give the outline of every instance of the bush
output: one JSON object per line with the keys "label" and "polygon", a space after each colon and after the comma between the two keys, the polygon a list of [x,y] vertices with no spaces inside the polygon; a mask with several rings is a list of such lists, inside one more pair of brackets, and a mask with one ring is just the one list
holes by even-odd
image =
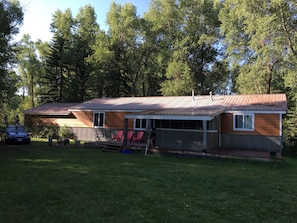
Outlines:
{"label": "bush", "polygon": [[55,126],[34,126],[29,130],[31,135],[31,136],[39,138],[46,138],[50,137],[54,138],[58,138],[59,134],[58,135],[59,129],[59,127]]}
{"label": "bush", "polygon": [[294,139],[290,140],[291,141],[285,143],[283,153],[283,155],[287,156],[296,157],[297,155],[297,139]]}
{"label": "bush", "polygon": [[71,128],[66,126],[63,126],[62,128],[61,126],[58,132],[59,136],[60,137],[64,139],[73,139],[74,137],[74,135]]}

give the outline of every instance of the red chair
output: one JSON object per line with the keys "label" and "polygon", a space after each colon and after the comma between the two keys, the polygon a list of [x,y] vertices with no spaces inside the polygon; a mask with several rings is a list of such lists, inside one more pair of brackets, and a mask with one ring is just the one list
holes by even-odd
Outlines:
{"label": "red chair", "polygon": [[112,140],[118,141],[122,141],[123,139],[123,135],[124,131],[122,130],[120,130],[116,133],[118,134],[114,136],[113,135]]}
{"label": "red chair", "polygon": [[138,142],[138,144],[141,140],[144,134],[144,133],[145,132],[141,131],[137,133],[137,135],[132,138],[132,142]]}
{"label": "red chair", "polygon": [[134,132],[132,131],[128,131],[127,136],[127,142],[131,142],[131,141],[133,137]]}

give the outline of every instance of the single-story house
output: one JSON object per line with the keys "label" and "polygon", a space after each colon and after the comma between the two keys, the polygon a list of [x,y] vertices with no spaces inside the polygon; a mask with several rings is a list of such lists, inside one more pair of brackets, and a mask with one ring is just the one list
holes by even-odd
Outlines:
{"label": "single-story house", "polygon": [[139,131],[145,131],[143,142],[148,141],[153,132],[154,138],[154,146],[160,149],[167,149],[179,151],[205,152],[217,149],[225,149],[259,151],[276,154],[280,154],[282,149],[282,121],[287,109],[286,94],[253,94],[249,95],[228,95],[174,96],[136,97],[102,98],[98,98],[82,103],[60,103],[46,104],[24,111],[26,128],[35,125],[50,126],[69,126],[80,141],[96,141],[100,139],[109,140],[120,128],[126,135],[128,130]]}

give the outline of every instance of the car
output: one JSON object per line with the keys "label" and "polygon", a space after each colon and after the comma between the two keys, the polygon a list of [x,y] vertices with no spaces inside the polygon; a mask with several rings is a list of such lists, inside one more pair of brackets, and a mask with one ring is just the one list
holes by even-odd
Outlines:
{"label": "car", "polygon": [[29,134],[24,127],[23,127],[19,125],[10,125],[5,128],[5,129],[1,134],[1,140],[3,143],[12,144],[22,143],[23,144],[30,144],[31,140],[31,138]]}

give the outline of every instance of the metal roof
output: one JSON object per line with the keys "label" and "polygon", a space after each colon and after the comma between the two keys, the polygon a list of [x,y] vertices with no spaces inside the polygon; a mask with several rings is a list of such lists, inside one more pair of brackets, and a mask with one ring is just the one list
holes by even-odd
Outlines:
{"label": "metal roof", "polygon": [[255,94],[253,95],[213,95],[212,97],[208,95],[198,96],[190,97],[192,96],[167,96],[145,97],[131,97],[109,98],[100,98],[94,99],[70,108],[70,110],[134,110],[139,111],[173,109],[189,109],[189,108],[202,111],[211,110],[248,111],[281,111],[285,112],[287,108],[286,94]]}
{"label": "metal roof", "polygon": [[249,95],[221,95],[183,96],[166,96],[144,97],[130,97],[108,98],[98,98],[82,103],[58,103],[46,104],[24,111],[24,114],[55,115],[66,115],[73,111],[92,111],[96,110],[105,111],[119,111],[140,112],[149,112],[147,113],[137,113],[142,115],[183,116],[211,116],[228,111],[250,111],[265,112],[286,113],[287,107],[286,94],[251,94]]}
{"label": "metal roof", "polygon": [[45,104],[26,110],[23,112],[24,114],[37,115],[69,115],[71,112],[69,110],[70,107],[75,106],[81,104],[79,103],[45,103]]}

